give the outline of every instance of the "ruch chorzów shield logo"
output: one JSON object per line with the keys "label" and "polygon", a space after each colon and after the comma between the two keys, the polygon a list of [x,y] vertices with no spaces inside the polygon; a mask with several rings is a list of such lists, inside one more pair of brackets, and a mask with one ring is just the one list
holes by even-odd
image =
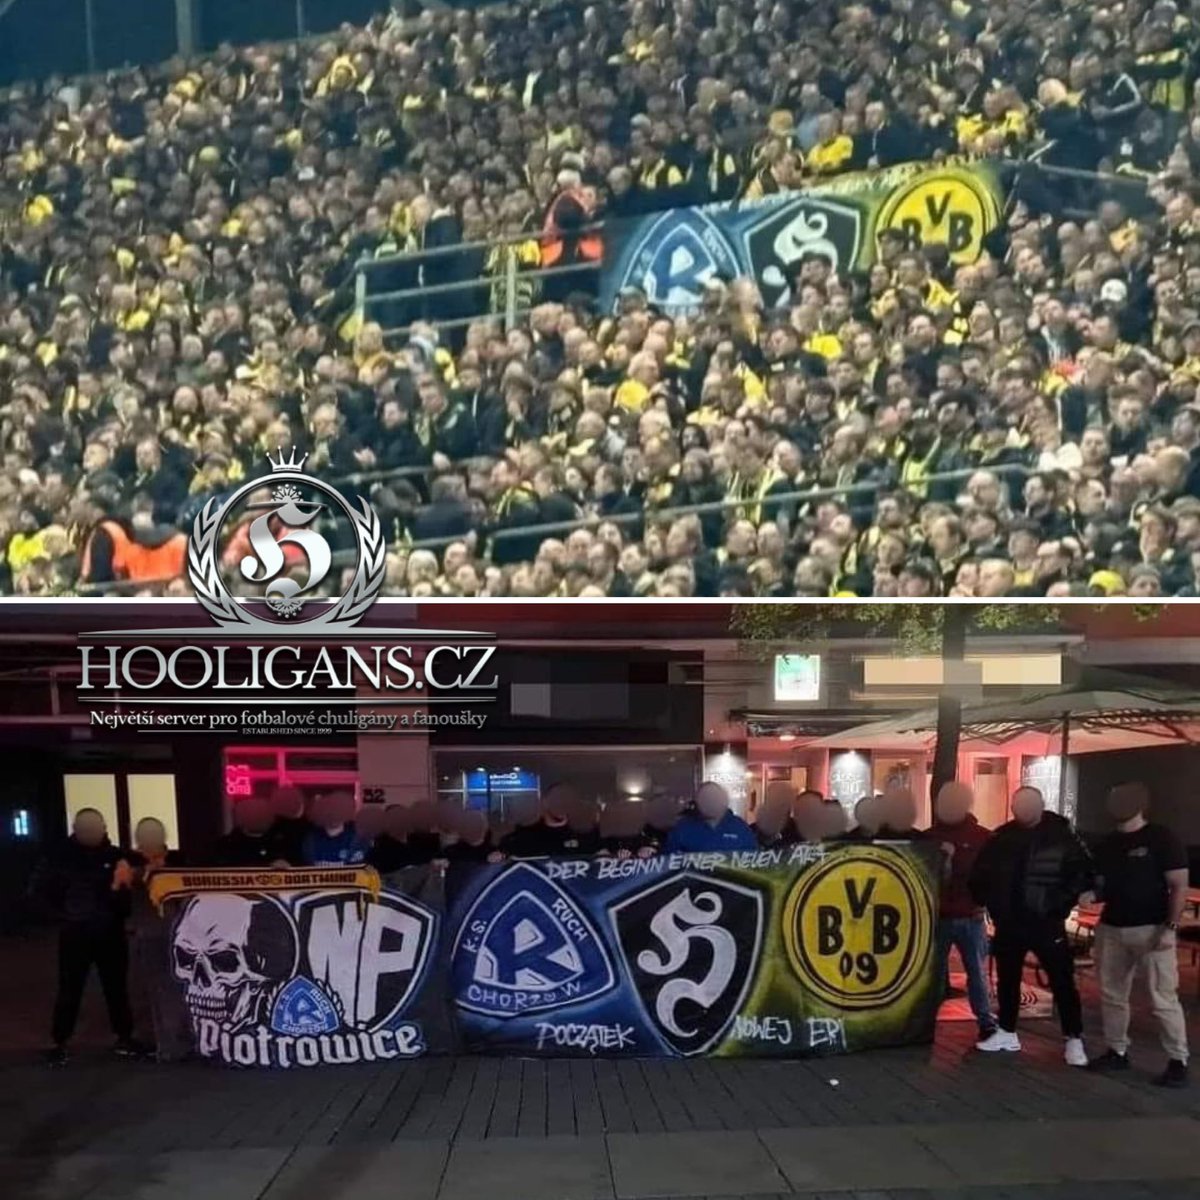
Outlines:
{"label": "ruch chorz\u00f3w shield logo", "polygon": [[609,913],[628,973],[648,1018],[666,1045],[683,1056],[703,1053],[720,1041],[749,991],[759,960],[763,934],[764,908],[761,892],[709,875],[687,872],[667,879],[610,908]]}
{"label": "ruch chorz\u00f3w shield logo", "polygon": [[695,209],[678,209],[662,215],[649,227],[630,255],[620,287],[635,286],[642,289],[651,303],[669,313],[691,312],[700,306],[705,282],[721,276],[731,277],[741,272],[735,252],[725,235],[711,219]]}
{"label": "ruch chorz\u00f3w shield logo", "polygon": [[505,871],[482,891],[461,926],[451,964],[458,1006],[488,1017],[506,1018],[581,1003],[609,991],[616,981],[612,963],[594,927],[574,901],[532,864],[517,863]]}

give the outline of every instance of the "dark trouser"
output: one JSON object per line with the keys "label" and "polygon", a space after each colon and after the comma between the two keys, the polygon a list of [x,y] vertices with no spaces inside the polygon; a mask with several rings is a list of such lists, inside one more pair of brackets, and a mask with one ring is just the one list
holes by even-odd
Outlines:
{"label": "dark trouser", "polygon": [[132,990],[138,1010],[139,1033],[143,1016],[148,1018],[152,1032],[152,1040],[160,1061],[175,1061],[184,1057],[192,1050],[192,1036],[180,986],[169,971],[169,942],[164,928],[135,928],[131,946],[131,972]]}
{"label": "dark trouser", "polygon": [[127,988],[128,951],[124,931],[119,925],[101,929],[67,925],[60,931],[58,953],[58,988],[53,1017],[52,1039],[56,1045],[65,1045],[74,1032],[84,989],[91,966],[95,965],[99,975],[113,1032],[120,1039],[129,1039],[134,1028]]}
{"label": "dark trouser", "polygon": [[1081,1004],[1074,976],[1074,963],[1062,920],[1030,918],[996,927],[993,945],[997,971],[997,993],[1000,1027],[1007,1032],[1016,1031],[1024,964],[1027,954],[1032,951],[1048,978],[1064,1036],[1070,1038],[1083,1036]]}

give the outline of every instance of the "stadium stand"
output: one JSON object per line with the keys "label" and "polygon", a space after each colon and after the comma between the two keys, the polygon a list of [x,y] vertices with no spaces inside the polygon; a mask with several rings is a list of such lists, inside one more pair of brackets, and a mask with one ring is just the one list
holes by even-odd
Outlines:
{"label": "stadium stand", "polygon": [[[768,0],[610,0],[391,13],[313,40],[256,46],[87,77],[15,84],[0,99],[0,590],[24,595],[185,593],[184,534],[203,502],[266,470],[265,452],[298,447],[321,477],[370,496],[390,533],[388,592],[404,596],[1200,595],[1200,116],[1195,85],[1200,6],[1138,0],[1103,9],[1064,0],[1014,0],[998,10],[963,0],[773,3]],[[752,206],[809,186],[921,162],[992,167],[1005,179],[1003,213],[969,262],[944,242],[884,231],[868,265],[835,268],[819,253],[804,254],[770,305],[760,279],[712,273],[696,304],[679,311],[631,285],[601,304],[600,270],[624,222],[710,201]]]}

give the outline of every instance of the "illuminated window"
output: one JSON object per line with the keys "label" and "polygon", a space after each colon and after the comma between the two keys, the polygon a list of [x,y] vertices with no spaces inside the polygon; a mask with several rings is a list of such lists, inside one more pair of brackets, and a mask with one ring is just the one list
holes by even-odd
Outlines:
{"label": "illuminated window", "polygon": [[817,702],[820,698],[821,660],[819,655],[775,655],[774,680],[774,699],[778,702]]}
{"label": "illuminated window", "polygon": [[19,838],[27,838],[31,836],[31,822],[29,810],[19,809],[12,814],[12,828],[13,836]]}

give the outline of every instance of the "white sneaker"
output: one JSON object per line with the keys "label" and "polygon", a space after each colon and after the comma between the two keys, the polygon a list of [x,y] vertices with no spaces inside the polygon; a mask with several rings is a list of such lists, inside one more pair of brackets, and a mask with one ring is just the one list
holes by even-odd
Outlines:
{"label": "white sneaker", "polygon": [[1067,1066],[1087,1068],[1089,1062],[1083,1041],[1079,1038],[1068,1038],[1065,1043],[1064,1058]]}
{"label": "white sneaker", "polygon": [[985,1052],[1020,1052],[1021,1044],[1016,1033],[997,1028],[990,1036],[976,1043],[976,1049]]}

